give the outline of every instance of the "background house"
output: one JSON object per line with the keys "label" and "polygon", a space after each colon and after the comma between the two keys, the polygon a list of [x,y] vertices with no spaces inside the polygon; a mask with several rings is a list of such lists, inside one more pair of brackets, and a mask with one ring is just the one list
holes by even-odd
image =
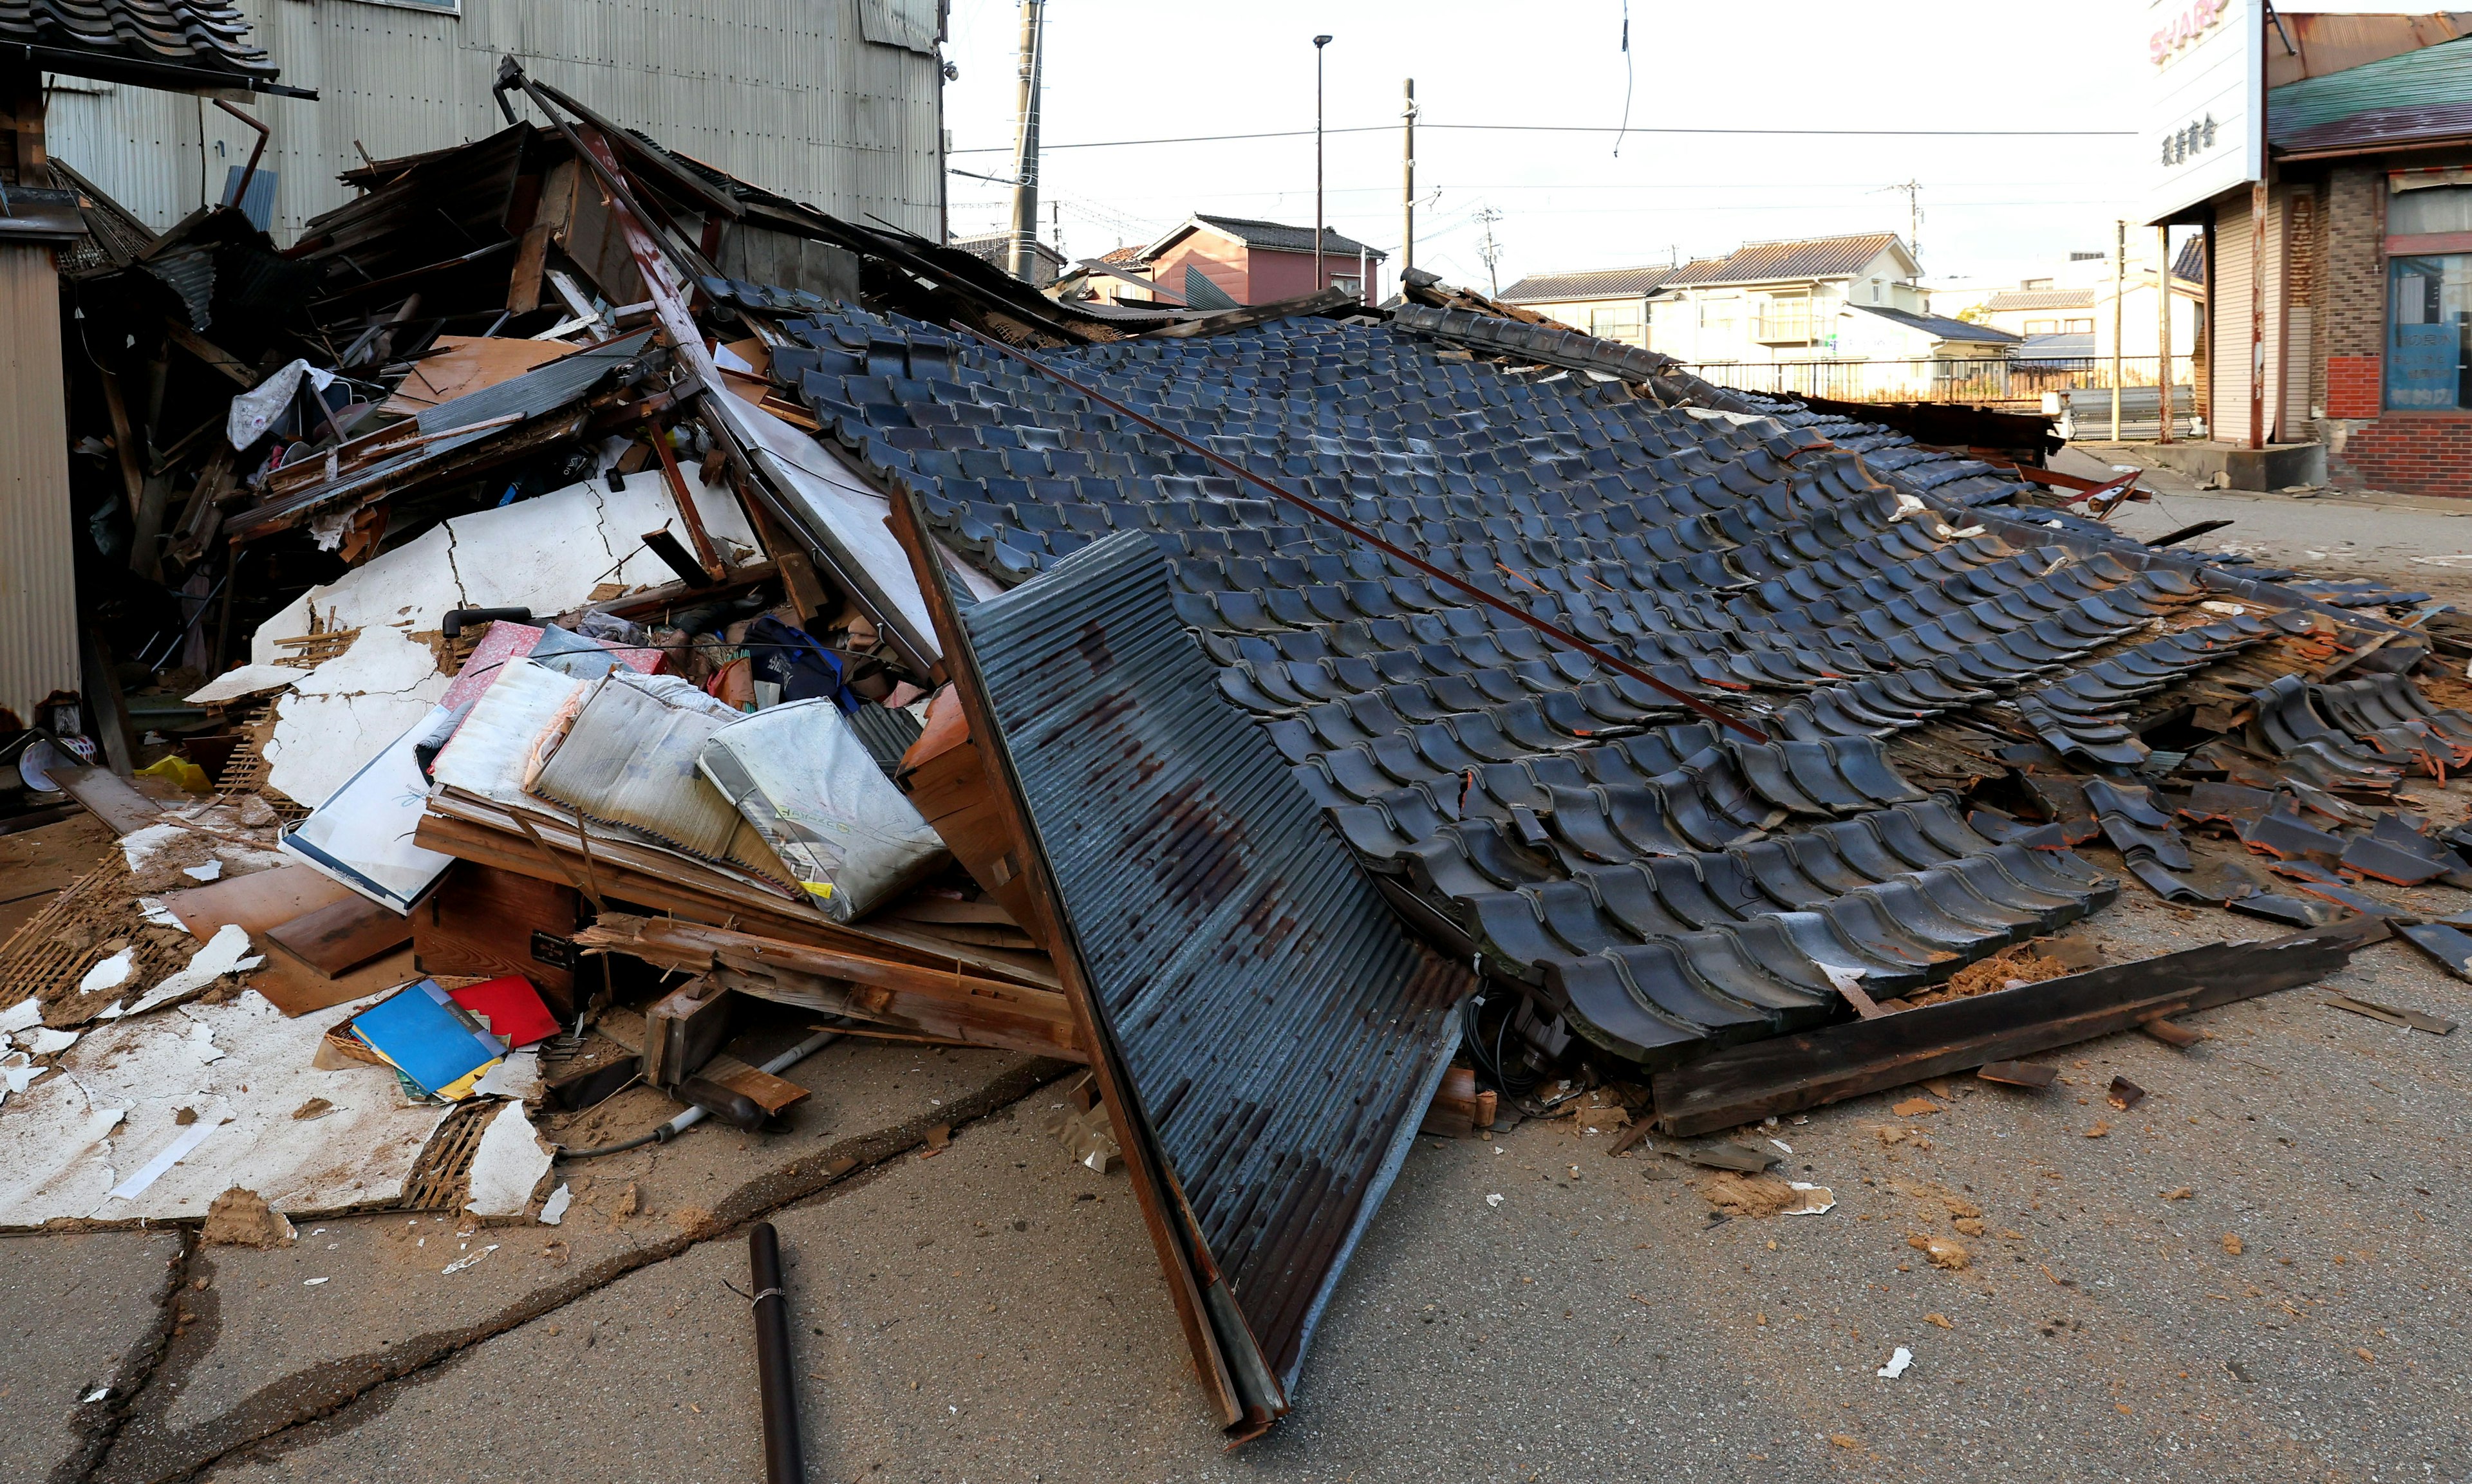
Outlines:
{"label": "background house", "polygon": [[[1012,234],[1009,231],[950,239],[950,246],[966,251],[1003,271],[1010,272]],[[1045,290],[1069,269],[1069,262],[1061,252],[1044,243],[1034,240],[1032,244],[1033,257],[1033,286]]]}
{"label": "background house", "polygon": [[[498,57],[514,55],[535,80],[555,85],[623,128],[648,130],[673,150],[852,222],[876,218],[938,241],[943,237],[939,0],[721,0],[688,7],[618,0],[242,0],[230,7],[284,62],[287,81],[319,92],[320,103],[270,100],[256,115],[273,130],[250,215],[281,240],[355,194],[337,178],[369,159],[397,157],[492,133],[507,124],[490,91]],[[114,80],[59,77],[51,83],[52,151],[157,230],[226,195],[256,138],[243,124],[195,101]]]}
{"label": "background house", "polygon": [[[2460,15],[2272,13],[2254,0],[2225,0],[2179,53],[2157,59],[2151,88],[2159,152],[2148,162],[2150,220],[2201,229],[2209,301],[2196,395],[2214,441],[2182,452],[2189,468],[2228,473],[2242,488],[2318,482],[2434,496],[2472,493],[2472,43]],[[2194,112],[2181,96],[2202,80],[2222,79]],[[2267,123],[2263,150],[2252,147],[2260,104]],[[2195,141],[2174,120],[2204,118]]]}
{"label": "background house", "polygon": [[1183,296],[1195,309],[1267,303],[1304,295],[1324,288],[1342,288],[1374,302],[1379,298],[1378,276],[1386,253],[1325,227],[1322,238],[1323,282],[1316,284],[1314,228],[1257,220],[1197,214],[1140,250],[1153,282]]}
{"label": "background house", "polygon": [[1533,274],[1519,279],[1498,296],[1501,301],[1529,309],[1602,339],[1649,349],[1662,348],[1651,344],[1649,299],[1676,270],[1670,265]]}
{"label": "background house", "polygon": [[1652,348],[1690,364],[1769,364],[1834,358],[1848,304],[1926,314],[1925,295],[1915,280],[1920,270],[1910,250],[1894,233],[1874,233],[1842,237],[1750,243],[1723,258],[1697,260],[1670,271],[1652,296],[1649,336]]}

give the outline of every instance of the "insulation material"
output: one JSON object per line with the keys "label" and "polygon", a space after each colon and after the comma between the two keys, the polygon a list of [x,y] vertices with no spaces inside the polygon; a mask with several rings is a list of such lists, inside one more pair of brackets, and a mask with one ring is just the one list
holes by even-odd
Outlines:
{"label": "insulation material", "polygon": [[[336,1072],[311,1065],[325,1031],[365,1006],[355,1003],[288,1019],[261,996],[246,991],[226,1003],[195,1003],[94,1029],[60,1057],[59,1073],[36,1082],[9,1107],[10,1138],[0,1142],[0,1228],[22,1229],[59,1218],[120,1221],[202,1218],[215,1197],[236,1185],[259,1191],[271,1206],[300,1217],[397,1201],[425,1144],[449,1109],[404,1104],[388,1071],[356,1064]],[[292,1117],[313,1098],[324,1098],[333,1111],[311,1120]],[[168,1163],[162,1157],[185,1140],[190,1146]]]}
{"label": "insulation material", "polygon": [[587,684],[519,657],[500,666],[496,680],[482,692],[452,739],[437,756],[430,774],[437,783],[509,804],[525,805],[524,780],[537,764],[535,753],[562,715],[570,711]]}
{"label": "insulation material", "polygon": [[553,1154],[538,1139],[520,1102],[511,1101],[501,1104],[484,1130],[470,1166],[466,1210],[479,1217],[522,1215],[529,1208],[535,1191],[550,1171]]}
{"label": "insulation material", "polygon": [[444,717],[443,708],[431,707],[281,840],[281,850],[385,907],[404,914],[452,863],[453,858],[418,847],[412,839],[429,791],[414,748]]}
{"label": "insulation material", "polygon": [[[675,574],[640,541],[644,533],[666,528],[684,539],[684,528],[661,471],[656,466],[627,477],[617,492],[596,478],[516,504],[456,517],[352,570],[332,585],[313,589],[259,627],[252,639],[252,661],[272,664],[280,654],[274,641],[307,634],[313,611],[327,628],[393,626],[409,632],[438,629],[446,611],[461,607],[521,607],[545,615],[579,606],[605,581],[644,588],[675,580]],[[686,482],[713,542],[732,562],[751,559],[760,547],[727,486],[701,486],[691,474]]]}
{"label": "insulation material", "polygon": [[852,921],[946,860],[941,838],[902,791],[888,779],[852,726],[830,699],[819,698],[768,708],[723,728],[704,743],[697,758],[701,771],[774,850],[801,885],[838,920]]}
{"label": "insulation material", "polygon": [[788,869],[737,810],[697,771],[697,755],[708,740],[743,716],[682,680],[620,673],[597,683],[584,697],[562,740],[528,783],[529,790],[609,823],[626,826],[688,854],[733,862],[774,880],[788,881]]}

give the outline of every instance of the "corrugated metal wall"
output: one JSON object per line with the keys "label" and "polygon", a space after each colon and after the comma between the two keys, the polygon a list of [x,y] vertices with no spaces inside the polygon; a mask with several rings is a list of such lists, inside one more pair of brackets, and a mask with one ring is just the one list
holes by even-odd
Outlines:
{"label": "corrugated metal wall", "polygon": [[[2243,443],[2248,437],[2250,368],[2252,365],[2250,282],[2252,233],[2248,195],[2245,190],[2218,199],[2216,257],[2210,314],[2215,438]],[[2270,190],[2264,244],[2266,433],[2269,442],[2306,440],[2312,434],[2307,402],[2309,358],[2312,354],[2308,311],[2301,309],[2286,340],[2287,312],[2291,307],[2285,274],[2293,197],[2289,187]],[[2290,388],[2284,384],[2287,365],[2292,373]]]}
{"label": "corrugated metal wall", "polygon": [[57,690],[78,689],[78,645],[67,445],[57,277],[50,247],[0,244],[0,704],[27,724],[36,720],[34,707]]}
{"label": "corrugated metal wall", "polygon": [[2218,200],[2210,307],[2213,437],[2222,441],[2242,441],[2247,437],[2249,412],[2249,369],[2251,363],[2250,274],[2252,236],[2246,192],[2224,196]]}
{"label": "corrugated metal wall", "polygon": [[[442,148],[504,127],[488,92],[504,54],[619,123],[764,187],[856,221],[873,215],[931,237],[939,235],[939,65],[936,57],[862,38],[858,0],[717,0],[689,7],[646,0],[464,0],[463,14],[353,0],[240,0],[289,83],[320,90],[321,102],[261,99],[254,110],[275,131],[264,165],[277,172],[275,236],[287,241],[304,221],[348,198],[336,175],[360,163],[362,149],[378,159]],[[50,95],[51,150],[159,229],[223,191],[227,170],[246,162],[254,135],[201,99],[113,84],[81,84]]]}

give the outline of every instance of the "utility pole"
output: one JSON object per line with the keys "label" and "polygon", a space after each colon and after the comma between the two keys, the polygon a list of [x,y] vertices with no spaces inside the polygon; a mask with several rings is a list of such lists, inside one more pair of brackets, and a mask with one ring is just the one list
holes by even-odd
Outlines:
{"label": "utility pole", "polygon": [[1060,200],[1051,200],[1051,232],[1052,244],[1059,257],[1064,256],[1064,241],[1062,237],[1060,219]]}
{"label": "utility pole", "polygon": [[1414,269],[1414,126],[1416,114],[1413,78],[1404,81],[1403,135],[1403,205],[1401,265],[1398,286],[1403,294],[1407,286],[1407,275]]}
{"label": "utility pole", "polygon": [[1315,133],[1316,176],[1315,274],[1314,293],[1319,294],[1329,286],[1325,263],[1323,187],[1323,51],[1334,37],[1326,34],[1313,36],[1316,58],[1316,123]]}
{"label": "utility pole", "polygon": [[1018,73],[1018,122],[1008,271],[1023,282],[1034,282],[1035,220],[1038,198],[1040,84],[1043,56],[1043,0],[1022,0]]}
{"label": "utility pole", "polygon": [[1920,269],[1919,226],[1921,216],[1919,205],[1919,179],[1910,177],[1910,181],[1883,188],[1887,191],[1902,193],[1908,195],[1910,223],[1907,243],[1909,249],[1916,264],[1918,272]]}
{"label": "utility pole", "polygon": [[2115,444],[2122,440],[2122,338],[2124,322],[2126,221],[2116,221],[2113,257],[2115,271],[2112,339],[2114,343],[2111,359],[2110,438]]}
{"label": "utility pole", "polygon": [[1503,217],[1500,211],[1488,205],[1475,213],[1475,219],[1484,225],[1485,235],[1479,247],[1479,252],[1488,271],[1489,295],[1499,295],[1498,277],[1496,271],[1501,249],[1493,235],[1492,225]]}
{"label": "utility pole", "polygon": [[2170,227],[2166,224],[2157,227],[2158,277],[2158,326],[2159,443],[2174,443],[2173,348],[2173,296]]}

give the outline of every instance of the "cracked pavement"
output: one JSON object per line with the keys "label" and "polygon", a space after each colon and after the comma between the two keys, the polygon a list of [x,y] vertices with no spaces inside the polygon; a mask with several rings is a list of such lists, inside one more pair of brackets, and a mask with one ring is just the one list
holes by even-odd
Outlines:
{"label": "cracked pavement", "polygon": [[[174,1267],[176,1237],[126,1232],[22,1237],[0,1245],[1,1398],[13,1407],[0,1480],[453,1480],[492,1473],[676,1481],[749,1479],[761,1469],[743,1223],[772,1219],[786,1249],[809,1478],[848,1480],[1740,1478],[1749,1473],[1908,1480],[1955,1470],[2022,1478],[2461,1478],[2472,1474],[2464,1339],[2467,1044],[2343,1015],[2303,988],[2191,1018],[2214,1038],[2186,1052],[2125,1035],[2058,1054],[2065,1082],[2039,1095],[1955,1078],[1930,1114],[1890,1113],[1911,1088],[1746,1134],[1792,1145],[1786,1174],[1830,1187],[1839,1205],[1822,1216],[1717,1220],[1697,1167],[1535,1121],[1490,1141],[1422,1140],[1338,1292],[1306,1368],[1296,1412],[1262,1441],[1229,1454],[1206,1414],[1127,1181],[1078,1166],[1036,1126],[1056,1063],[848,1042],[797,1071],[819,1091],[815,1119],[770,1141],[707,1128],[636,1165],[606,1160],[561,1226],[480,1226],[397,1213],[306,1224],[293,1249],[203,1248]],[[2472,991],[2394,941],[2365,951],[2327,987],[2472,1022]],[[2115,958],[2164,951],[2218,925],[2130,892],[2099,928]],[[1968,1247],[1968,1266],[1942,1272],[1909,1243],[1935,1235]],[[117,1375],[115,1427],[74,1400]],[[2132,1113],[2103,1105],[2115,1073],[2150,1090]],[[494,1243],[487,1261],[448,1277],[436,1254]],[[1916,1358],[1895,1380],[1873,1375],[1898,1345]],[[926,1127],[948,1120],[951,1144],[926,1158]]]}

